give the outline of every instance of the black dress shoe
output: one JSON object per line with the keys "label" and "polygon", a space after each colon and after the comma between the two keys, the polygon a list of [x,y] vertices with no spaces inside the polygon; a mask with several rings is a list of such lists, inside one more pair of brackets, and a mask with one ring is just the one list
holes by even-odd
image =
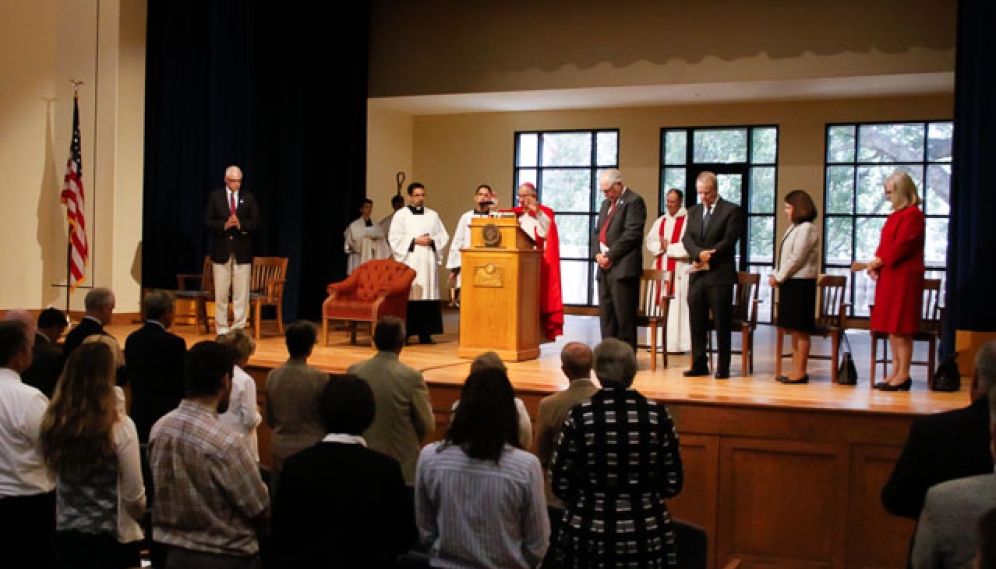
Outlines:
{"label": "black dress shoe", "polygon": [[683,371],[683,376],[688,377],[698,377],[710,375],[708,369],[702,368],[697,368],[693,367],[693,368]]}
{"label": "black dress shoe", "polygon": [[730,374],[729,370],[719,370],[714,374],[715,379],[726,379],[730,378]]}
{"label": "black dress shoe", "polygon": [[809,382],[809,378],[808,374],[800,378],[796,379],[790,379],[786,377],[782,383],[787,384],[805,384]]}
{"label": "black dress shoe", "polygon": [[912,383],[911,377],[906,379],[906,380],[899,384],[894,385],[887,382],[879,382],[874,385],[875,388],[884,391],[894,392],[895,391],[908,391],[911,389]]}

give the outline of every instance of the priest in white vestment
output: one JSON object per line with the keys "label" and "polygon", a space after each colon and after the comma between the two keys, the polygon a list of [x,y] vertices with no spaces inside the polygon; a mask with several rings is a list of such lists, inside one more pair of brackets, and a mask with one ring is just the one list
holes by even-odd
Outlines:
{"label": "priest in white vestment", "polygon": [[449,278],[450,283],[457,289],[457,299],[462,283],[461,273],[462,263],[461,249],[471,247],[471,240],[470,221],[475,217],[488,217],[497,203],[496,199],[490,186],[482,183],[475,191],[475,207],[462,215],[458,221],[454,231],[453,237],[447,257],[446,268],[450,271]]}
{"label": "priest in white vestment", "polygon": [[387,241],[387,235],[383,230],[381,225],[372,221],[371,216],[373,205],[372,200],[366,199],[360,209],[360,217],[353,221],[344,232],[344,250],[347,255],[347,275],[352,273],[360,264],[373,259],[384,259],[391,256],[391,251]]}
{"label": "priest in white vestment", "polygon": [[438,267],[442,262],[443,250],[450,239],[436,211],[424,207],[425,193],[424,185],[416,182],[409,185],[407,190],[410,205],[397,211],[391,224],[389,241],[395,260],[405,263],[416,271],[416,277],[412,285],[409,298],[406,328],[408,337],[418,335],[420,344],[435,344],[432,335],[443,333],[438,273]]}
{"label": "priest in white vestment", "polygon": [[686,229],[687,213],[683,205],[683,192],[677,189],[671,189],[666,195],[666,212],[655,221],[645,239],[646,247],[653,257],[653,268],[672,272],[672,293],[674,297],[670,303],[667,324],[667,352],[672,353],[689,352],[691,347],[689,312],[687,301],[690,262],[689,257],[681,241]]}

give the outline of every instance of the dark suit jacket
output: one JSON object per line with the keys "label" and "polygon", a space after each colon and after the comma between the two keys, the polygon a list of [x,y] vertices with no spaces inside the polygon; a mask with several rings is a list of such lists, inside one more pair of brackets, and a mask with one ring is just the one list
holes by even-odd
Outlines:
{"label": "dark suit jacket", "polygon": [[47,397],[51,399],[54,389],[63,367],[65,357],[61,348],[52,344],[48,337],[36,331],[32,355],[32,365],[21,374],[22,379],[24,383],[35,387],[44,393]]}
{"label": "dark suit jacket", "polygon": [[128,336],[125,343],[126,378],[130,385],[131,397],[130,415],[134,421],[140,442],[147,443],[152,425],[161,417],[178,406],[184,394],[184,362],[186,351],[186,343],[182,338],[170,333],[157,323],[149,322]]}
{"label": "dark suit jacket", "polygon": [[66,358],[82,343],[85,338],[91,335],[98,334],[110,335],[103,329],[103,325],[95,319],[88,317],[84,317],[66,336],[63,346],[63,352]]}
{"label": "dark suit jacket", "polygon": [[[627,187],[620,196],[606,230],[606,241],[609,247],[608,255],[612,263],[608,271],[597,270],[599,275],[611,279],[638,278],[642,275],[643,265],[642,250],[644,227],[647,217],[645,202],[641,196]],[[600,252],[599,239],[601,228],[605,222],[611,205],[609,200],[603,200],[597,224],[592,238],[591,247],[591,257]]]}
{"label": "dark suit jacket", "polygon": [[237,204],[236,213],[242,229],[232,228],[225,230],[224,226],[230,215],[230,210],[226,187],[211,192],[206,206],[203,221],[204,225],[212,231],[211,260],[216,263],[226,263],[233,252],[237,263],[242,264],[251,263],[253,258],[252,243],[252,233],[258,228],[260,215],[258,206],[254,196],[241,190],[236,194]]}
{"label": "dark suit jacket", "polygon": [[691,274],[689,285],[700,283],[707,285],[731,285],[737,282],[737,269],[735,261],[736,244],[741,235],[743,224],[742,211],[740,207],[720,198],[715,205],[705,235],[701,236],[703,209],[703,204],[697,204],[688,209],[687,218],[687,225],[682,242],[692,261],[699,261],[699,255],[703,250],[716,249],[710,260],[710,270]]}
{"label": "dark suit jacket", "polygon": [[404,483],[399,463],[390,457],[356,444],[321,442],[294,455],[285,461],[273,501],[272,536],[278,567],[393,567],[395,557],[409,549],[416,537],[412,495]]}
{"label": "dark suit jacket", "polygon": [[986,398],[982,397],[966,408],[915,418],[912,424],[909,435],[892,473],[881,494],[882,502],[887,511],[895,515],[911,518],[918,518],[922,510],[927,490],[936,483],[979,474],[992,474],[994,466],[990,446],[989,413]]}

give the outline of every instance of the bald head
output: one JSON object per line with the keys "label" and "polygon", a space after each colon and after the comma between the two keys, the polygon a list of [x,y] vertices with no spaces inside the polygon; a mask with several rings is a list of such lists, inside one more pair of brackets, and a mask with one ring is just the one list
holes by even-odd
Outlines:
{"label": "bald head", "polygon": [[591,374],[593,355],[591,350],[586,344],[579,342],[568,342],[561,351],[562,370],[567,378],[572,381],[578,379],[589,379]]}

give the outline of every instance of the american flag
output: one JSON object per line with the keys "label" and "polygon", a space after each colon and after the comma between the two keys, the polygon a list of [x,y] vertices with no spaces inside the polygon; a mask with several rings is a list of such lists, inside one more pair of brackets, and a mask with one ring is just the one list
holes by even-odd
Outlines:
{"label": "american flag", "polygon": [[78,104],[78,95],[74,95],[73,134],[61,198],[62,203],[67,206],[67,220],[69,224],[70,239],[67,263],[69,268],[69,280],[68,284],[71,291],[85,280],[85,268],[88,263],[88,246],[85,228],[84,191],[82,180],[81,145]]}

